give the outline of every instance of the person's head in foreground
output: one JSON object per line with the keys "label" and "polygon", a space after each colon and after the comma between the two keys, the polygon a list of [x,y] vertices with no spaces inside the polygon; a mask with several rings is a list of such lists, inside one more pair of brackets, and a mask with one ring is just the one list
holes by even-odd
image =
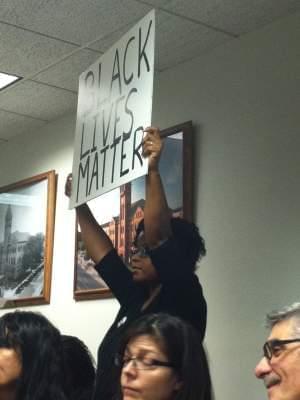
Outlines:
{"label": "person's head in foreground", "polygon": [[[172,235],[175,240],[177,246],[181,248],[182,259],[184,260],[183,265],[174,266],[174,268],[183,268],[188,273],[194,272],[196,268],[196,262],[206,255],[206,251],[204,239],[200,235],[198,227],[193,223],[183,219],[173,217],[171,220]],[[132,252],[131,263],[133,278],[136,282],[149,283],[155,282],[158,278],[156,270],[152,263],[145,240],[144,227],[144,220],[142,219],[137,226],[136,233],[131,252]],[[173,270],[175,274],[177,271]],[[179,261],[178,264],[182,264]]]}
{"label": "person's head in foreground", "polygon": [[263,357],[256,366],[255,371],[256,377],[263,380],[270,400],[300,400],[300,303],[294,303],[294,304],[279,311],[271,313],[267,315],[267,322],[271,331],[267,341],[263,347]]}
{"label": "person's head in foreground", "polygon": [[69,398],[73,400],[88,400],[92,398],[95,378],[95,372],[94,361],[90,352],[86,345],[78,337],[67,335],[62,335],[62,342],[66,371],[66,380],[68,384],[69,391]]}
{"label": "person's head in foreground", "polygon": [[0,399],[11,400],[66,400],[63,387],[64,375],[61,341],[60,333],[46,318],[39,314],[28,312],[15,311],[3,315],[0,319]]}
{"label": "person's head in foreground", "polygon": [[116,364],[120,366],[121,399],[127,400],[211,400],[211,381],[206,356],[198,333],[190,325],[178,318],[162,313],[145,315],[131,325],[125,334],[120,346],[120,350],[116,358]]}

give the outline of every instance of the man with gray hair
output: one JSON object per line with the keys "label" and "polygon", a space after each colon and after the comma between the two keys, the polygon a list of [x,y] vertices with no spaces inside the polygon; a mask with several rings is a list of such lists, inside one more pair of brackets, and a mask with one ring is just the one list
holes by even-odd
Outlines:
{"label": "man with gray hair", "polygon": [[300,400],[300,303],[295,303],[279,311],[271,313],[267,315],[267,324],[271,331],[267,341],[263,347],[263,357],[256,366],[255,371],[256,378],[263,380],[268,393],[269,400]]}

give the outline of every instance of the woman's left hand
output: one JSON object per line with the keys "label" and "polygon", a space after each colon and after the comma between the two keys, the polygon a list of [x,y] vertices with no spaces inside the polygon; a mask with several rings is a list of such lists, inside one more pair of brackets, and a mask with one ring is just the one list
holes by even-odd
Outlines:
{"label": "woman's left hand", "polygon": [[160,131],[158,128],[154,127],[148,127],[143,130],[147,133],[146,134],[143,140],[143,155],[144,157],[148,157],[149,160],[148,167],[149,170],[158,170],[158,166],[160,157],[163,147],[163,142],[160,136]]}

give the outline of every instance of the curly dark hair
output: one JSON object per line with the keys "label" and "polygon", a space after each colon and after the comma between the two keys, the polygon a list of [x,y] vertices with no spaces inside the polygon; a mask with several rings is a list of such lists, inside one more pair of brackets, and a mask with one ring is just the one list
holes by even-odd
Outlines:
{"label": "curly dark hair", "polygon": [[67,400],[64,385],[64,363],[62,353],[61,335],[57,328],[54,327],[47,318],[40,314],[27,311],[17,311],[4,314],[0,319],[0,347],[13,348],[20,355],[22,366],[21,374],[16,385],[16,400]]}
{"label": "curly dark hair", "polygon": [[[190,266],[192,270],[195,270],[197,261],[201,260],[206,254],[205,242],[199,232],[199,228],[195,224],[184,219],[176,217],[171,217],[171,224],[172,234],[178,244],[181,248],[183,252],[185,261],[185,267]],[[144,218],[139,223],[136,229],[136,233],[134,241],[135,244],[140,233],[144,231]]]}
{"label": "curly dark hair", "polygon": [[158,313],[156,314],[149,314],[142,317],[132,323],[125,333],[119,347],[118,359],[122,359],[129,342],[142,335],[148,335],[160,344],[164,350],[169,362],[172,364],[180,379],[182,386],[174,397],[174,400],[212,400],[212,391],[210,373],[206,355],[198,332],[188,323],[177,317],[164,313]]}

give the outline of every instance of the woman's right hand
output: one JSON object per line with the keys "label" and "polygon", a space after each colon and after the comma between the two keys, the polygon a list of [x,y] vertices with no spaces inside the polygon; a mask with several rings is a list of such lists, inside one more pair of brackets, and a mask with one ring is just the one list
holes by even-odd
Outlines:
{"label": "woman's right hand", "polygon": [[66,180],[65,187],[65,194],[67,197],[71,197],[72,189],[72,173],[69,173]]}

